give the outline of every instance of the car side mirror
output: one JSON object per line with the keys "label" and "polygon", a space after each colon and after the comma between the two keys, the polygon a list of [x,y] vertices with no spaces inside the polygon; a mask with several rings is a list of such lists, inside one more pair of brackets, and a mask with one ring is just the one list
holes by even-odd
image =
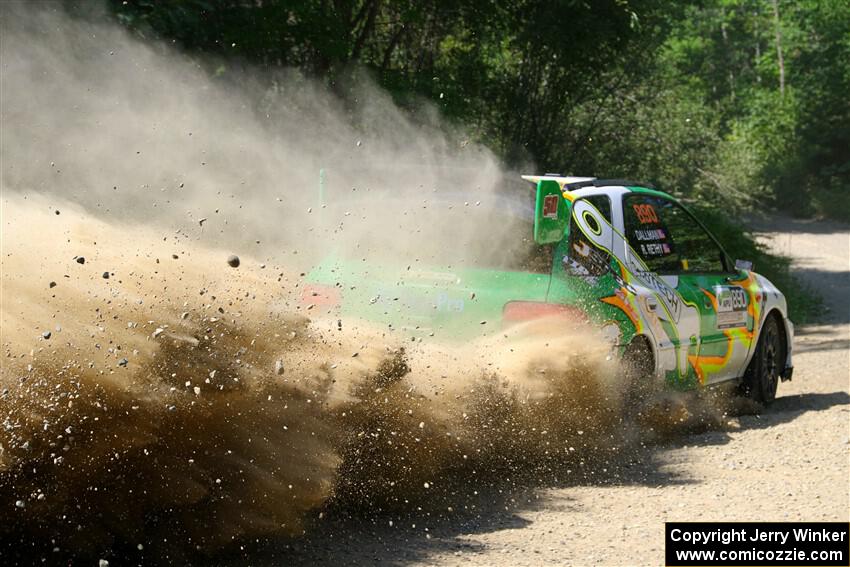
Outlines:
{"label": "car side mirror", "polygon": [[736,270],[745,271],[753,271],[753,262],[748,260],[736,259],[734,266]]}

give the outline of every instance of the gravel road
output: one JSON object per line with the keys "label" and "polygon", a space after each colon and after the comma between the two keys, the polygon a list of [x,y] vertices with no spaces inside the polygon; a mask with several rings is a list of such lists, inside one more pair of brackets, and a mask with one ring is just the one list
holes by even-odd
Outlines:
{"label": "gravel road", "polygon": [[845,225],[782,219],[756,225],[761,239],[778,252],[791,256],[801,279],[820,290],[829,309],[820,324],[797,328],[794,381],[781,384],[776,403],[760,415],[744,415],[732,419],[726,428],[688,435],[643,450],[636,461],[596,471],[594,480],[554,486],[516,488],[507,495],[484,495],[480,513],[437,522],[421,517],[418,529],[411,524],[390,526],[384,517],[326,521],[303,540],[264,550],[270,564],[372,564],[377,562],[401,565],[663,565],[664,521],[744,521],[847,520],[850,516],[850,272],[850,229]]}

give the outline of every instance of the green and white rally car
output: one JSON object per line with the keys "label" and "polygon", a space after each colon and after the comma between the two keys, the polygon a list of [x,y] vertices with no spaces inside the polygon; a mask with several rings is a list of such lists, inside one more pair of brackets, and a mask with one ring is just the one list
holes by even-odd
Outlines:
{"label": "green and white rally car", "polygon": [[[678,200],[648,185],[629,181],[544,175],[522,177],[535,186],[533,232],[535,245],[544,258],[543,269],[520,269],[510,266],[419,266],[413,270],[366,264],[332,255],[309,273],[301,301],[320,306],[335,317],[352,316],[381,322],[416,333],[467,338],[480,331],[482,320],[505,325],[546,316],[559,316],[591,321],[642,376],[653,375],[664,380],[670,388],[687,389],[738,380],[744,393],[767,405],[774,400],[779,379],[791,379],[794,326],[788,318],[785,297],[770,281],[752,271],[749,262],[732,262],[720,244]],[[493,217],[493,227],[503,222]]]}

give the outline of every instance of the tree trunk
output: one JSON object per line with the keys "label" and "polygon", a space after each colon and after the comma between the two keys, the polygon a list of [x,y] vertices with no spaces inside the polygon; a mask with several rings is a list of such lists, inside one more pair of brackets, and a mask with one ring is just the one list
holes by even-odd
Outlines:
{"label": "tree trunk", "polygon": [[392,36],[388,45],[384,52],[380,69],[383,74],[389,67],[392,55],[406,29],[405,23],[401,22],[398,28]]}
{"label": "tree trunk", "polygon": [[779,74],[780,90],[781,95],[784,96],[785,90],[785,70],[782,46],[782,41],[780,25],[780,18],[778,4],[778,0],[772,0],[774,16],[775,32],[775,38],[777,54]]}
{"label": "tree trunk", "polygon": [[730,99],[734,103],[736,94],[735,90],[734,57],[729,55],[731,52],[729,45],[729,41],[726,20],[727,16],[725,10],[721,10],[721,34],[724,48],[724,52],[726,59],[725,63],[728,69],[728,80],[730,92]]}
{"label": "tree trunk", "polygon": [[363,17],[364,10],[367,10],[365,20],[355,40],[350,55],[350,60],[354,61],[358,61],[363,47],[367,39],[372,33],[376,16],[379,8],[379,2],[375,0],[365,2],[354,22],[351,29],[352,33]]}
{"label": "tree trunk", "polygon": [[[757,6],[753,18],[754,23],[755,51],[755,58],[754,65],[757,70],[761,55],[761,49],[760,42],[761,38],[760,23],[761,14]],[[761,74],[756,70],[756,82],[761,85]]]}

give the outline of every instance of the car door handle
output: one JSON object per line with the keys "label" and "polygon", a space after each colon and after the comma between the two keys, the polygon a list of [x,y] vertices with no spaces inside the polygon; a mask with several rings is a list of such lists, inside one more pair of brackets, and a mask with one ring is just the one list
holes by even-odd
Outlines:
{"label": "car door handle", "polygon": [[658,305],[656,301],[653,299],[648,299],[647,302],[647,308],[651,311],[656,311]]}

